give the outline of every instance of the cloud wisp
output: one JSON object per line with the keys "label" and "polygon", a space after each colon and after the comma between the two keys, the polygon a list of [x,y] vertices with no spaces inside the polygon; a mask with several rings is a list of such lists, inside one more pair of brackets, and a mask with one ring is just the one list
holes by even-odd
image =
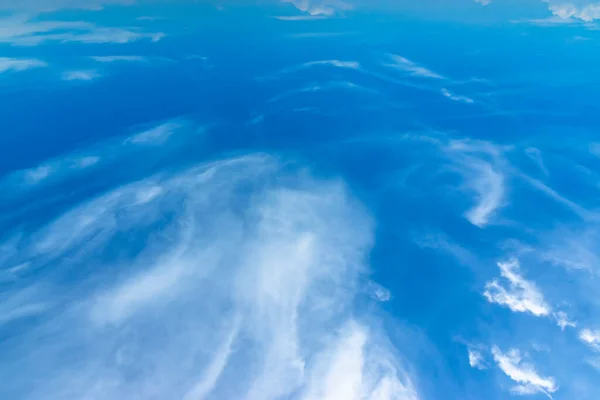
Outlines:
{"label": "cloud wisp", "polygon": [[[13,171],[4,176],[0,176],[0,202],[9,199],[15,200],[25,193],[45,188],[49,185],[57,184],[69,179],[91,172],[98,168],[105,167],[118,162],[123,162],[134,155],[149,154],[154,151],[159,151],[162,146],[169,146],[171,150],[183,145],[187,136],[193,137],[195,132],[202,132],[202,127],[191,121],[184,118],[177,118],[158,123],[152,126],[140,128],[130,135],[117,137],[115,139],[106,141],[81,151],[59,156],[29,168]],[[95,78],[95,74],[90,76],[86,71],[72,71],[62,77],[68,80],[80,80],[87,81]],[[139,165],[143,160],[135,162]]]}
{"label": "cloud wisp", "polygon": [[535,316],[540,317],[548,316],[551,312],[551,308],[546,302],[543,295],[534,283],[528,281],[521,275],[519,262],[515,259],[498,263],[502,276],[508,285],[504,285],[501,281],[495,280],[487,283],[484,292],[484,296],[489,302],[498,304],[506,307],[515,312],[529,313]]}
{"label": "cloud wisp", "polygon": [[469,365],[473,368],[479,369],[482,370],[487,368],[486,364],[485,363],[484,358],[481,352],[477,350],[472,349],[468,349],[468,357]]}
{"label": "cloud wisp", "polygon": [[487,226],[500,208],[507,204],[506,187],[506,172],[501,148],[491,143],[467,140],[451,140],[446,147],[446,152],[458,166],[465,180],[464,186],[469,191],[475,194],[475,205],[465,213],[466,219],[474,225],[481,228]]}
{"label": "cloud wisp", "polygon": [[0,74],[8,72],[20,72],[36,68],[45,67],[49,64],[41,60],[29,58],[18,58],[0,57]]}
{"label": "cloud wisp", "polygon": [[65,71],[62,75],[62,79],[66,81],[90,81],[98,79],[103,76],[98,72],[99,71],[87,69],[85,70],[73,70]]}
{"label": "cloud wisp", "polygon": [[551,398],[551,395],[558,390],[558,386],[554,378],[550,377],[544,377],[538,374],[535,368],[532,364],[523,361],[519,350],[513,349],[504,354],[497,346],[492,346],[492,354],[497,365],[510,379],[517,383],[511,390],[513,393],[521,395],[530,395],[538,393],[542,393]]}
{"label": "cloud wisp", "polygon": [[412,76],[424,78],[437,79],[446,79],[439,74],[416,63],[406,58],[399,55],[393,54],[388,54],[389,61],[382,64],[385,65],[384,66],[402,71]]}
{"label": "cloud wisp", "polygon": [[[163,174],[122,186],[80,204],[43,226],[21,236],[3,255],[4,265],[28,265],[6,292],[15,296],[22,292],[29,272],[47,266],[46,290],[17,303],[21,310],[35,310],[35,319],[27,312],[14,314],[20,321],[8,340],[0,343],[2,361],[0,397],[38,399],[67,397],[106,399],[180,398],[193,400],[212,397],[250,399],[293,397],[298,398],[347,399],[418,400],[418,392],[385,332],[353,311],[354,298],[361,293],[367,267],[364,263],[373,239],[371,220],[340,182],[315,180],[304,173],[295,175],[273,158],[259,154],[211,162],[170,174]],[[39,310],[32,307],[49,299],[53,303]],[[39,340],[51,333],[53,341]],[[77,351],[78,357],[63,357]]]}
{"label": "cloud wisp", "polygon": [[0,18],[0,43],[6,43],[16,46],[35,46],[49,42],[94,44],[109,43],[123,44],[145,39],[153,41],[158,41],[164,37],[164,32],[146,32],[136,28],[107,27],[81,21],[58,21],[33,19],[19,15]]}
{"label": "cloud wisp", "polygon": [[460,95],[458,95],[452,92],[445,88],[441,88],[441,94],[445,97],[451,100],[468,104],[473,104],[474,100],[471,98],[466,96]]}

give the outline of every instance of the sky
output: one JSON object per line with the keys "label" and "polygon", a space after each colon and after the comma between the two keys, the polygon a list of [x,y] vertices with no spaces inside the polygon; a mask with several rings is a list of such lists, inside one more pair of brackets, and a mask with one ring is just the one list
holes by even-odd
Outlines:
{"label": "sky", "polygon": [[512,398],[597,400],[600,396],[600,211],[600,79],[600,4],[590,0],[261,0],[251,1],[133,0],[0,0],[0,329],[0,399],[92,399],[491,400]]}

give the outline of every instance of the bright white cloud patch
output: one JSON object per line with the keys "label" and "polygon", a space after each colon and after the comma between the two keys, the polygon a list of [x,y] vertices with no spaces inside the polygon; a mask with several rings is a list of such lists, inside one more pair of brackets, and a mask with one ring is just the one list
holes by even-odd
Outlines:
{"label": "bright white cloud patch", "polygon": [[486,284],[484,295],[489,302],[498,304],[509,308],[515,312],[521,312],[530,313],[538,317],[550,315],[551,307],[546,303],[542,294],[534,283],[528,281],[521,275],[519,262],[513,258],[513,260],[498,263],[504,281],[494,280]]}
{"label": "bright white cloud patch", "polygon": [[580,332],[579,336],[580,340],[589,346],[596,351],[600,351],[600,330],[595,330],[585,329]]}
{"label": "bright white cloud patch", "polygon": [[444,77],[404,57],[393,54],[388,55],[391,62],[387,62],[382,65],[400,70],[405,72],[413,76],[426,78],[439,79],[444,79]]}
{"label": "bright white cloud patch", "polygon": [[[372,243],[371,220],[351,198],[341,183],[315,180],[304,174],[294,175],[269,156],[255,155],[204,164],[169,175],[164,174],[119,187],[71,209],[44,226],[19,237],[12,245],[2,247],[3,265],[28,264],[33,270],[46,266],[45,291],[26,293],[18,280],[4,292],[17,299],[6,313],[30,325],[16,341],[0,343],[4,363],[12,368],[2,370],[3,384],[0,390],[1,398],[172,399],[192,400],[210,398],[263,399],[268,398],[418,400],[416,389],[384,332],[354,312],[354,298],[363,291],[366,255]],[[39,340],[51,334],[53,341]]]}
{"label": "bright white cloud patch", "polygon": [[11,72],[19,72],[35,68],[43,67],[48,66],[46,62],[36,59],[14,58],[0,57],[0,73]]}
{"label": "bright white cloud patch", "polygon": [[535,367],[531,364],[523,361],[520,352],[514,348],[507,353],[503,353],[497,346],[493,346],[492,353],[495,361],[500,369],[511,379],[518,384],[511,389],[513,393],[521,395],[532,395],[538,393],[543,393],[549,396],[558,390],[558,386],[554,378],[541,376],[536,372]]}

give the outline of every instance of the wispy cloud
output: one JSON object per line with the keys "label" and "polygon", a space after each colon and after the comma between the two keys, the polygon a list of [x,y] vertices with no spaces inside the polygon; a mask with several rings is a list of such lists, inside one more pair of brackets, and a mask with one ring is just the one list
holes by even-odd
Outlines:
{"label": "wispy cloud", "polygon": [[40,13],[51,12],[63,9],[69,9],[88,10],[92,11],[101,10],[103,7],[113,5],[129,5],[133,4],[135,0],[79,0],[75,1],[69,0],[8,0],[0,3],[0,10],[5,10],[13,12],[35,12]]}
{"label": "wispy cloud", "polygon": [[91,81],[100,78],[102,75],[98,71],[94,70],[71,70],[65,71],[62,75],[62,79],[66,81]]}
{"label": "wispy cloud", "polygon": [[445,97],[451,100],[465,103],[470,104],[475,103],[473,99],[466,96],[458,95],[452,92],[445,88],[442,88],[440,92]]}
{"label": "wispy cloud", "polygon": [[[312,399],[357,398],[418,400],[418,394],[397,351],[378,324],[354,311],[355,296],[362,294],[368,268],[364,263],[373,238],[371,219],[350,195],[342,183],[311,178],[307,172],[295,173],[272,157],[258,154],[201,164],[169,174],[165,173],[115,188],[54,217],[51,222],[24,235],[17,246],[5,247],[1,256],[12,266],[29,260],[32,268],[49,267],[47,293],[36,295],[25,304],[44,304],[47,298],[62,304],[60,313],[49,315],[42,308],[33,326],[14,339],[27,353],[6,350],[7,340],[0,343],[4,364],[12,367],[5,375],[11,383],[0,390],[12,398],[59,398],[120,399],[157,397],[193,400],[204,397],[257,399],[293,397]],[[52,332],[53,341],[39,341],[39,335]],[[78,358],[63,357],[77,348]],[[125,254],[123,240],[134,245]],[[18,295],[19,287],[12,287],[9,294]],[[158,135],[141,136],[153,141]]]}
{"label": "wispy cloud", "polygon": [[124,62],[143,63],[147,62],[149,58],[142,56],[129,56],[118,55],[114,56],[95,56],[89,57],[93,60],[100,63],[115,63]]}
{"label": "wispy cloud", "polygon": [[569,316],[564,312],[561,311],[554,313],[554,317],[558,326],[563,330],[564,330],[568,327],[570,327],[574,328],[577,326],[576,322],[570,320]]}
{"label": "wispy cloud", "polygon": [[391,62],[384,62],[383,65],[387,67],[393,68],[407,73],[413,76],[425,78],[440,79],[444,79],[444,77],[404,57],[397,55],[393,54],[389,54],[388,57]]}
{"label": "wispy cloud", "polygon": [[13,16],[0,19],[0,42],[7,43],[18,46],[35,46],[47,42],[72,43],[127,43],[144,39],[157,41],[164,37],[164,33],[158,32],[146,32],[137,28],[106,27],[82,21],[58,21],[38,20],[23,16]]}
{"label": "wispy cloud", "polygon": [[124,143],[129,143],[137,145],[159,145],[163,144],[176,132],[181,129],[185,122],[175,120],[173,121],[169,121],[147,130],[136,134],[127,139]]}
{"label": "wispy cloud", "polygon": [[[125,137],[121,136],[109,141],[105,141],[83,151],[62,155],[25,169],[13,171],[4,176],[0,177],[0,200],[14,197],[31,190],[42,189],[48,185],[60,183],[67,179],[92,171],[97,167],[105,166],[129,157],[134,153],[139,154],[139,151],[148,151],[155,150],[178,134],[178,139],[182,139],[186,136],[182,133],[189,133],[193,138],[192,131],[202,131],[201,127],[183,118],[179,118],[159,123],[151,127],[141,128],[134,133]],[[85,72],[81,74],[76,73],[68,77],[74,79],[87,79]],[[181,144],[184,140],[173,141],[174,146]]]}
{"label": "wispy cloud", "polygon": [[350,69],[360,69],[360,63],[356,61],[329,60],[321,60],[317,61],[307,62],[300,66],[306,68],[308,67],[321,66],[331,66],[339,68]]}
{"label": "wispy cloud", "polygon": [[480,351],[471,349],[468,349],[468,356],[469,364],[472,368],[481,369],[486,369],[487,367],[484,360],[483,356]]}
{"label": "wispy cloud", "polygon": [[532,364],[523,361],[519,350],[513,349],[507,353],[503,353],[497,346],[492,346],[492,353],[495,361],[500,369],[511,379],[518,384],[511,389],[513,393],[521,395],[529,395],[539,393],[545,394],[549,397],[558,390],[558,385],[553,377],[544,377],[539,375]]}
{"label": "wispy cloud", "polygon": [[526,280],[520,273],[520,266],[517,260],[514,259],[507,262],[502,262],[498,263],[502,276],[508,284],[505,286],[502,282],[495,280],[487,283],[485,288],[484,295],[489,302],[505,306],[516,312],[530,313],[536,316],[547,316],[551,313],[551,308],[544,299],[543,295],[534,283]]}
{"label": "wispy cloud", "polygon": [[504,175],[499,172],[489,163],[481,161],[472,164],[472,167],[476,173],[474,178],[469,184],[477,194],[478,201],[475,207],[469,210],[466,214],[466,218],[474,225],[481,227],[486,226],[491,218],[498,208],[502,206],[505,199],[505,190]]}
{"label": "wispy cloud", "polygon": [[11,72],[19,72],[35,68],[46,67],[47,63],[38,59],[16,58],[0,57],[0,73]]}
{"label": "wispy cloud", "polygon": [[548,177],[550,175],[548,170],[546,166],[541,152],[538,148],[532,147],[527,147],[525,150],[525,154],[537,165],[544,175]]}

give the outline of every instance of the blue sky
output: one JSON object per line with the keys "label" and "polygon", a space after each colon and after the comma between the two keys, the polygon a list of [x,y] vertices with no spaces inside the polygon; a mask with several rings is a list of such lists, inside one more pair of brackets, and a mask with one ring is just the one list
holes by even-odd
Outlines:
{"label": "blue sky", "polygon": [[468,1],[304,0],[278,1],[0,0],[0,324],[0,399],[347,399],[402,400],[541,398],[594,400],[600,398],[599,203],[600,184],[599,83],[600,4],[589,0]]}

